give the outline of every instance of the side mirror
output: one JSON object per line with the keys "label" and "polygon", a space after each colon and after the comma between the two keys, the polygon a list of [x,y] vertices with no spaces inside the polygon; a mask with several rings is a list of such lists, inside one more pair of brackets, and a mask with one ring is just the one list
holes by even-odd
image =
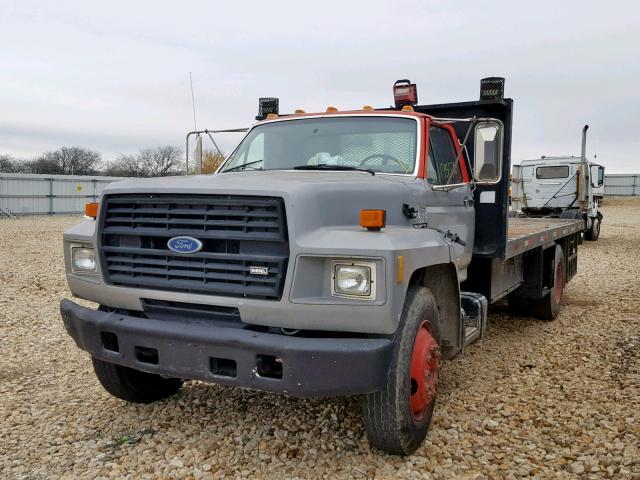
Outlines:
{"label": "side mirror", "polygon": [[594,165],[591,168],[591,183],[592,187],[596,188],[601,187],[604,183],[604,168],[600,166]]}
{"label": "side mirror", "polygon": [[503,124],[498,120],[482,121],[476,125],[474,135],[474,177],[477,183],[496,183],[500,181],[502,170],[503,138]]}

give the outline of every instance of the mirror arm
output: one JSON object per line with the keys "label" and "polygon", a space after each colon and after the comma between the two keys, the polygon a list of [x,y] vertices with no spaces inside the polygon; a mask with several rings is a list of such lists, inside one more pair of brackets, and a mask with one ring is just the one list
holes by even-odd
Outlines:
{"label": "mirror arm", "polygon": [[477,184],[470,159],[470,157],[467,146],[462,144],[461,148],[463,148],[465,154],[467,167],[470,174],[470,186],[471,192],[474,192],[477,187]]}
{"label": "mirror arm", "polygon": [[[473,116],[470,120],[469,126],[466,133],[463,141],[459,149],[454,163],[454,167],[451,172],[448,179],[447,184],[449,184],[453,178],[453,176],[455,173],[455,166],[459,164],[461,155],[462,155],[463,147],[466,147],[466,144],[470,136],[472,130],[477,121],[477,117]],[[473,175],[470,176],[473,178]]]}

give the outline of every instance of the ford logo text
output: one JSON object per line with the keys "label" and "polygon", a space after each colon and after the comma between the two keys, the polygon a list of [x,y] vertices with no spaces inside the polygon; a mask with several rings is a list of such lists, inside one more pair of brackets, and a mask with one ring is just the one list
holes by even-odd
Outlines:
{"label": "ford logo text", "polygon": [[188,254],[195,253],[199,251],[203,248],[203,243],[199,240],[191,237],[183,236],[177,236],[179,237],[174,237],[168,240],[167,245],[170,250],[177,253],[182,254]]}

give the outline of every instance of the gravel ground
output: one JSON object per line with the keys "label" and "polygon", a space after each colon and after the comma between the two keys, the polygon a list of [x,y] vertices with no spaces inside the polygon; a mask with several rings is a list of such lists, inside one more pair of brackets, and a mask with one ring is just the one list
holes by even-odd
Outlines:
{"label": "gravel ground", "polygon": [[607,199],[600,241],[580,246],[579,275],[568,285],[560,318],[550,323],[509,316],[500,306],[490,312],[488,335],[468,349],[464,355],[444,365],[438,406],[429,438],[415,454],[406,458],[388,456],[369,449],[360,422],[358,399],[300,400],[188,381],[177,396],[149,406],[131,405],[108,396],[94,377],[88,356],[66,335],[58,313],[58,301],[68,295],[62,265],[61,232],[79,220],[71,217],[0,220],[0,443],[0,478],[280,478],[512,478],[526,476],[542,478],[640,478],[640,199]]}

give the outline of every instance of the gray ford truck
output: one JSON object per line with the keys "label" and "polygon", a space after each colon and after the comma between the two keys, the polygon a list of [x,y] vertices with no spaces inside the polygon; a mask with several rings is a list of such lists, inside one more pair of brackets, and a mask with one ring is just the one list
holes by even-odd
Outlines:
{"label": "gray ford truck", "polygon": [[410,454],[427,435],[436,402],[440,361],[453,358],[485,332],[488,305],[507,297],[513,309],[550,321],[557,316],[565,284],[576,274],[581,221],[568,219],[508,218],[512,100],[503,98],[504,79],[483,79],[480,101],[419,106],[415,85],[403,79],[394,85],[394,107],[281,115],[274,111],[260,117],[216,174],[123,181],[109,185],[88,219],[64,232],[64,250],[68,283],[73,296],[98,303],[96,310],[63,299],[60,312],[69,335],[91,356],[97,378],[108,392],[126,401],[148,403],[174,394],[189,379],[298,396],[362,395],[364,427],[371,445],[393,454]]}

